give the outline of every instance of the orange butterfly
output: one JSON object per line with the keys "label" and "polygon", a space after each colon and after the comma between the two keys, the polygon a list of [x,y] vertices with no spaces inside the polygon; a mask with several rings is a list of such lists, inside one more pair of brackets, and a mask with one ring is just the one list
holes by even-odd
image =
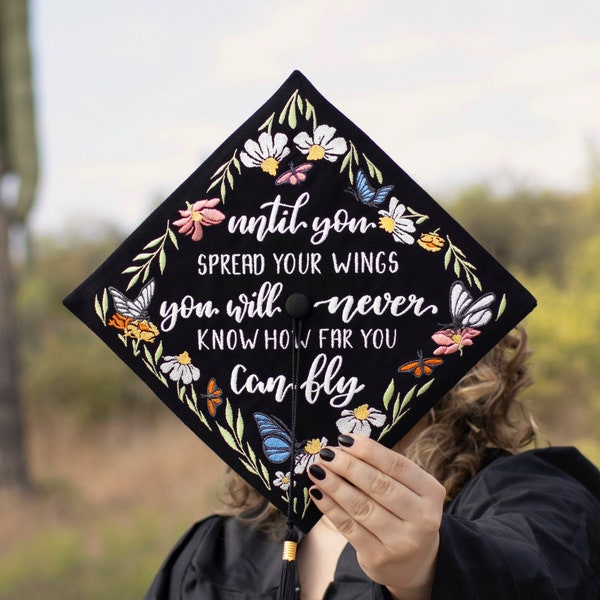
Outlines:
{"label": "orange butterfly", "polygon": [[398,370],[401,373],[412,373],[415,377],[419,378],[423,375],[431,376],[434,368],[444,363],[444,361],[440,358],[433,357],[424,359],[421,350],[419,350],[417,360],[407,362],[400,366]]}
{"label": "orange butterfly", "polygon": [[203,398],[206,398],[207,402],[207,406],[209,413],[212,417],[215,417],[217,408],[223,401],[221,397],[222,393],[222,389],[217,386],[215,378],[214,377],[209,380],[207,387],[207,393],[202,395]]}

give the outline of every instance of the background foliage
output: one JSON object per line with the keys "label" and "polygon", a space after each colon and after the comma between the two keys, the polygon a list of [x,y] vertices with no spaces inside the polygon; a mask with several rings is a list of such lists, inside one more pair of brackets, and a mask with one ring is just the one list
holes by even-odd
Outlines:
{"label": "background foliage", "polygon": [[[0,518],[0,534],[13,531],[0,550],[0,597],[8,599],[30,597],[63,598],[140,598],[174,541],[192,521],[213,510],[221,464],[175,420],[125,366],[61,306],[62,298],[106,258],[123,237],[110,228],[87,236],[78,229],[53,238],[34,239],[32,259],[22,265],[18,299],[23,367],[21,375],[25,396],[37,488],[35,497],[21,507],[22,525],[7,511]],[[600,345],[597,337],[600,328],[600,177],[593,174],[586,189],[575,194],[518,187],[502,195],[483,183],[463,190],[445,204],[449,211],[536,295],[539,306],[526,321],[534,354],[532,364],[536,383],[527,393],[546,438],[555,444],[575,444],[600,466]],[[98,457],[86,457],[83,449],[96,445]],[[31,564],[42,565],[32,573]]]}

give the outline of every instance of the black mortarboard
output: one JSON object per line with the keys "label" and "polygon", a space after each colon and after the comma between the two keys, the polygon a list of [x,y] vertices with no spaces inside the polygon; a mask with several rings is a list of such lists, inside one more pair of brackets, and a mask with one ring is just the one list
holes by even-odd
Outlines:
{"label": "black mortarboard", "polygon": [[536,305],[533,297],[378,146],[322,96],[298,70],[175,191],[172,193],[83,284],[65,299],[65,305],[92,329],[155,393],[171,410],[230,466],[283,512],[288,512],[301,530],[307,532],[321,515],[309,498],[306,470],[324,444],[335,444],[340,432],[368,435],[392,447],[463,375]]}

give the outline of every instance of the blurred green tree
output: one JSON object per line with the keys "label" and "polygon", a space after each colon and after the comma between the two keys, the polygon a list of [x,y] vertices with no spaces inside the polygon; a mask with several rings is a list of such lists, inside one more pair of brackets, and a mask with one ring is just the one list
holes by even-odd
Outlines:
{"label": "blurred green tree", "polygon": [[73,230],[67,231],[59,238],[48,237],[37,240],[34,246],[35,261],[21,274],[18,298],[23,365],[23,389],[30,411],[45,421],[54,414],[67,412],[84,426],[105,421],[109,417],[129,415],[142,419],[154,415],[154,407],[161,406],[146,386],[81,323],[62,306],[62,299],[97,267],[122,241],[121,236],[114,228],[86,236],[84,232]]}
{"label": "blurred green tree", "polygon": [[37,144],[35,127],[30,55],[28,35],[28,3],[23,0],[1,0],[0,5],[0,485],[21,488],[28,488],[29,480],[25,449],[21,396],[18,381],[19,371],[17,335],[14,301],[14,276],[11,255],[11,234],[17,228],[24,228],[27,217],[34,203],[38,173]]}

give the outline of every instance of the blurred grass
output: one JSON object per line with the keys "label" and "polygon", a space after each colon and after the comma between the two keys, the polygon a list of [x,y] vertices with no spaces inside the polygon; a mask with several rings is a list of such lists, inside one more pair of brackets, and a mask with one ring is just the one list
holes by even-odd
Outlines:
{"label": "blurred grass", "polygon": [[3,557],[0,567],[0,597],[6,600],[22,600],[26,598],[40,598],[43,589],[43,597],[48,600],[127,598],[141,598],[148,587],[158,567],[156,557],[164,554],[162,538],[170,534],[174,542],[187,523],[174,523],[165,531],[161,521],[163,515],[142,510],[128,515],[128,526],[124,528],[107,517],[83,524],[44,527],[31,539],[15,547],[8,555]]}
{"label": "blurred grass", "polygon": [[44,453],[33,450],[36,486],[32,494],[0,497],[0,600],[70,600],[141,599],[149,587],[162,562],[181,535],[196,521],[214,510],[219,482],[223,469],[221,463],[206,446],[177,422],[168,417],[137,429],[129,441],[125,457],[114,439],[121,437],[124,427],[122,423],[112,425],[88,441],[89,432],[69,439],[69,432],[63,429],[34,427],[34,435],[44,437],[50,430],[53,435],[67,437],[66,443],[58,444],[37,440]]}

